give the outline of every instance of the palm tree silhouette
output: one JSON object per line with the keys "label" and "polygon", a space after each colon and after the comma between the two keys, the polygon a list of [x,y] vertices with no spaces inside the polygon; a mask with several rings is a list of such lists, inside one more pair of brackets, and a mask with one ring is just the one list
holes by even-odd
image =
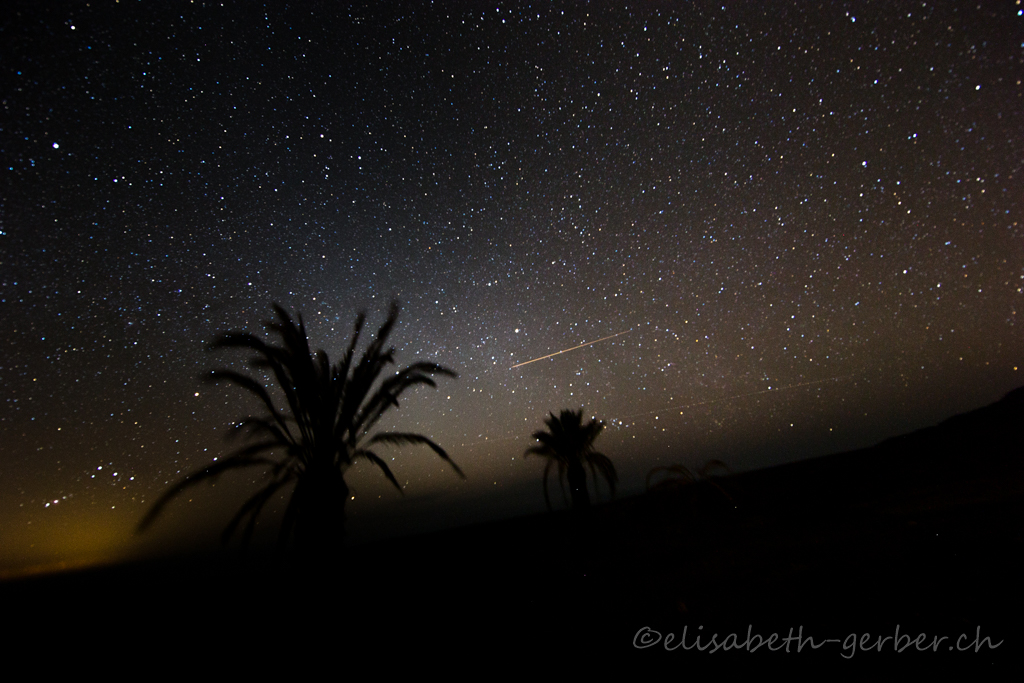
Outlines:
{"label": "palm tree silhouette", "polygon": [[[247,434],[252,442],[230,455],[186,476],[159,498],[139,525],[140,532],[149,526],[169,502],[186,489],[229,470],[252,467],[266,467],[269,481],[240,507],[221,535],[225,545],[243,522],[242,546],[247,547],[263,507],[289,484],[295,484],[280,529],[279,548],[291,544],[300,556],[336,552],[344,532],[344,508],[350,492],[343,478],[348,467],[361,458],[375,464],[401,493],[402,489],[389,467],[374,449],[382,445],[424,444],[453,467],[462,478],[466,477],[441,447],[425,436],[413,433],[389,431],[370,433],[389,408],[397,407],[400,394],[420,384],[436,387],[431,375],[458,376],[453,371],[433,363],[417,362],[378,382],[385,367],[394,363],[394,349],[384,346],[397,320],[399,304],[392,302],[388,317],[357,363],[353,361],[366,314],[358,314],[352,339],[342,360],[332,366],[325,351],[311,352],[301,314],[297,325],[281,306],[272,304],[278,320],[265,323],[268,329],[280,337],[280,345],[269,344],[252,334],[240,332],[225,333],[209,345],[209,349],[246,349],[254,352],[249,365],[258,371],[271,373],[286,401],[287,409],[279,410],[266,386],[258,380],[233,370],[221,369],[208,373],[206,381],[228,381],[257,396],[265,410],[263,416],[246,418],[236,425],[235,434]],[[266,455],[279,449],[277,458]]]}
{"label": "palm tree silhouette", "polygon": [[[658,466],[649,471],[646,480],[646,487],[648,491],[671,490],[681,490],[687,487],[701,485],[710,485],[736,507],[736,502],[732,495],[715,480],[722,474],[729,475],[732,471],[725,463],[717,459],[713,459],[708,461],[695,473],[683,465],[675,464],[668,466]],[[651,482],[659,475],[665,475],[656,484]]]}
{"label": "palm tree silhouette", "polygon": [[[703,481],[708,482],[728,496],[726,492],[713,480],[716,475],[716,470],[722,470],[726,474],[731,474],[731,469],[723,462],[717,459],[713,459],[708,461],[695,473],[683,465],[675,464],[668,466],[658,466],[649,471],[646,480],[646,490],[673,489]],[[664,474],[663,478],[657,483],[652,485],[652,482],[658,474]]]}
{"label": "palm tree silhouette", "polygon": [[568,480],[574,509],[586,509],[590,504],[585,466],[589,466],[594,479],[596,491],[598,472],[606,481],[613,496],[618,478],[613,463],[604,455],[593,450],[593,443],[605,427],[603,422],[592,419],[588,422],[583,423],[581,411],[562,410],[557,418],[552,412],[544,421],[548,431],[537,431],[532,436],[541,443],[526,450],[525,455],[539,455],[548,459],[544,472],[544,493],[548,509],[552,508],[548,491],[548,476],[553,466],[557,464],[560,484],[564,493],[564,479]]}

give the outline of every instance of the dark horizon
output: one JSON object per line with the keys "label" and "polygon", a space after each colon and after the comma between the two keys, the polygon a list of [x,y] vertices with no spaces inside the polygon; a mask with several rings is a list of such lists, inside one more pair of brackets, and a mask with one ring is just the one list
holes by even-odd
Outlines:
{"label": "dark horizon", "polygon": [[[373,329],[394,297],[404,304],[393,338],[399,366],[427,359],[459,373],[408,395],[387,426],[424,433],[445,448],[467,475],[465,482],[425,448],[391,452],[404,498],[375,470],[359,466],[347,476],[356,498],[347,506],[352,538],[544,510],[540,462],[522,456],[547,413],[579,408],[608,424],[598,444],[620,470],[620,496],[638,493],[653,466],[723,460],[735,471],[864,447],[994,402],[1021,384],[1024,349],[1017,317],[1024,288],[1020,159],[1024,158],[1024,33],[1017,5],[774,6],[722,3],[620,7],[449,4],[351,7],[326,15],[288,7],[93,4],[23,5],[0,21],[0,61],[4,95],[0,134],[0,323],[5,331],[0,425],[0,573],[115,560],[213,540],[258,477],[230,474],[178,501],[146,536],[131,535],[150,504],[175,480],[230,451],[223,434],[256,407],[238,390],[199,381],[212,367],[239,367],[245,355],[204,351],[204,345],[228,329],[261,333],[275,301],[304,316],[312,345],[339,356],[361,309]],[[259,533],[274,533],[270,514]]]}
{"label": "dark horizon", "polygon": [[[243,551],[236,539],[226,547],[220,538],[225,524],[251,490],[236,484],[226,496],[215,487],[201,486],[203,506],[197,511],[169,508],[158,532],[138,533],[134,525],[124,531],[131,537],[131,545],[125,552],[103,557],[81,555],[78,561],[58,557],[47,562],[22,562],[0,567],[0,579],[5,579],[129,563],[192,557],[208,561],[218,557],[229,560],[275,556],[281,509],[271,507],[262,518],[249,551]],[[549,513],[544,505],[539,470],[536,477],[505,483],[495,491],[483,487],[473,490],[466,486],[457,491],[437,490],[414,496],[400,495],[391,490],[391,499],[375,504],[350,505],[347,512],[346,545],[354,549],[365,544],[412,537],[450,529],[455,529]],[[918,425],[906,431],[891,434],[870,443],[857,443],[834,451],[816,452],[808,444],[787,453],[796,457],[763,458],[764,452],[747,451],[746,467],[730,465],[736,458],[725,461],[729,469],[726,475],[757,472],[781,465],[870,450],[899,437],[908,436],[938,425],[952,418],[990,406],[1002,400],[995,401]],[[594,501],[600,504],[644,494],[647,490],[646,478],[651,469],[641,471],[634,460],[618,463],[623,483],[615,497],[610,499],[606,489],[599,489]],[[986,473],[990,464],[986,457],[965,459],[964,478]],[[688,464],[693,471],[717,456],[729,457],[728,453],[712,453],[707,458],[691,460]],[[568,510],[558,488],[552,488],[552,497],[556,510]],[[687,462],[685,458],[657,461],[663,464],[681,464]]]}

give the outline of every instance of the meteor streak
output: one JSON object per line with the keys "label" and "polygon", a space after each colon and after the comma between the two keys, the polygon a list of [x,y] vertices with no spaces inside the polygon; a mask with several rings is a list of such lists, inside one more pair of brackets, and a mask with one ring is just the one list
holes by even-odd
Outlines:
{"label": "meteor streak", "polygon": [[605,337],[600,339],[585,343],[549,354],[544,356],[513,365],[510,369],[514,369],[528,364],[542,360],[574,350],[601,342],[627,333],[632,331],[632,329]]}

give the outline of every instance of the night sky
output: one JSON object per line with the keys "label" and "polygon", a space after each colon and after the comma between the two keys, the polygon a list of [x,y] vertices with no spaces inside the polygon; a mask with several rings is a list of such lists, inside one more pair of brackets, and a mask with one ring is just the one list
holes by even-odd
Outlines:
{"label": "night sky", "polygon": [[[203,350],[218,333],[236,329],[262,333],[274,301],[303,314],[313,345],[339,356],[361,309],[375,332],[394,297],[404,304],[394,340],[400,364],[432,360],[460,373],[409,394],[388,425],[429,435],[466,471],[465,482],[426,448],[390,452],[404,498],[372,467],[350,470],[349,532],[356,539],[543,510],[542,460],[521,457],[548,412],[580,407],[609,425],[596,444],[619,468],[622,495],[640,492],[651,467],[720,458],[737,471],[866,445],[988,403],[1024,382],[1021,310],[1024,281],[1024,20],[1019,2],[760,3],[756,2],[518,5],[502,3],[370,3],[346,12],[335,5],[102,1],[26,4],[0,17],[0,388],[0,573],[31,566],[78,565],[210,543],[261,476],[251,471],[196,488],[140,539],[132,528],[168,484],[233,449],[224,434],[258,405],[239,390],[199,381],[213,367],[243,367],[244,354]],[[619,336],[519,367],[513,365],[613,335]],[[276,532],[272,510],[262,532]]]}

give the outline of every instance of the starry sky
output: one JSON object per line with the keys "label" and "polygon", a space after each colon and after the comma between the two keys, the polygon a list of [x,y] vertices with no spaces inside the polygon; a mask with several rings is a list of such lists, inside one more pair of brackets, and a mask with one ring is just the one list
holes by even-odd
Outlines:
{"label": "starry sky", "polygon": [[[1019,2],[706,2],[509,4],[480,2],[327,4],[99,2],[24,3],[0,17],[0,388],[0,572],[108,561],[210,543],[260,477],[256,472],[225,477],[184,497],[142,538],[132,528],[167,484],[233,449],[223,436],[257,406],[239,390],[199,381],[213,366],[241,368],[245,355],[204,351],[204,344],[226,330],[261,331],[275,301],[304,316],[313,346],[340,355],[361,309],[375,331],[394,297],[404,306],[393,340],[400,364],[433,360],[460,374],[409,394],[385,426],[425,433],[444,447],[468,475],[464,482],[426,448],[390,452],[404,496],[367,465],[350,470],[349,533],[358,539],[543,510],[542,461],[521,457],[548,412],[581,407],[608,426],[596,445],[617,464],[623,494],[641,492],[650,468],[678,462],[695,468],[716,457],[737,471],[862,446],[996,400],[1024,378],[1019,312],[1024,284],[1024,88],[1024,16]],[[274,534],[274,509],[259,533]]]}

